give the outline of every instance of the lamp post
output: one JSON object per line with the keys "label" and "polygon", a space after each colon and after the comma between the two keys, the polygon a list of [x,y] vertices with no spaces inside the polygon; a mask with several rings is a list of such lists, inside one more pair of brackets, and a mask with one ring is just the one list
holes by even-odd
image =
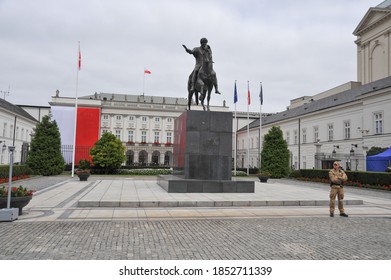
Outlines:
{"label": "lamp post", "polygon": [[339,149],[339,145],[333,145],[332,157],[335,158],[336,156],[336,152],[335,148]]}

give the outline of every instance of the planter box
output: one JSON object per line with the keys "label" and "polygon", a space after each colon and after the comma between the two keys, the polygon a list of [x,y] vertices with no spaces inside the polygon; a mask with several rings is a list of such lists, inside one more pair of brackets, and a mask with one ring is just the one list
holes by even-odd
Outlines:
{"label": "planter box", "polygon": [[[26,206],[30,201],[33,198],[30,196],[27,196],[23,197],[11,197],[11,208],[18,208],[19,210],[19,215],[22,215],[22,208]],[[7,197],[1,197],[0,200],[0,208],[6,208],[7,206]]]}

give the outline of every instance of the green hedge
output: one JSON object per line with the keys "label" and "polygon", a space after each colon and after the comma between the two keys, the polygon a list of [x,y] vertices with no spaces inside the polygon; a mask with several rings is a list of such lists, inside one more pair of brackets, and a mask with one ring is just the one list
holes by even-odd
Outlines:
{"label": "green hedge", "polygon": [[[14,177],[16,176],[29,175],[33,174],[33,171],[28,166],[22,165],[13,165],[12,171],[12,176]],[[0,179],[10,178],[9,177],[9,165],[0,165]]]}
{"label": "green hedge", "polygon": [[[345,171],[348,177],[348,185],[355,183],[359,183],[364,185],[383,186],[391,186],[391,174],[384,172],[375,172],[353,171]],[[297,176],[297,170],[293,177],[312,178],[312,179],[329,180],[329,170],[305,169],[299,170],[300,176]]]}

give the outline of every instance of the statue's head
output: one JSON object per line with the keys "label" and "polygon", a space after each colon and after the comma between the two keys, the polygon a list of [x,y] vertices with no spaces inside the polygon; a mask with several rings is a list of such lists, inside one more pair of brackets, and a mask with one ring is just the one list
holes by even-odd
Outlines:
{"label": "statue's head", "polygon": [[208,42],[209,41],[205,38],[202,38],[200,41],[201,44],[207,44]]}

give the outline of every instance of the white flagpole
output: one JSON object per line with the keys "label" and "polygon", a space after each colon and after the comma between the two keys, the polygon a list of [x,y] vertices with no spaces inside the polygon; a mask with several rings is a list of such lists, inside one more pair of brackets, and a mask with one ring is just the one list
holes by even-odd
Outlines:
{"label": "white flagpole", "polygon": [[250,97],[249,84],[249,80],[248,83],[248,91],[247,114],[247,122],[248,120],[247,129],[247,138],[248,142],[247,153],[247,176],[249,176],[249,171],[250,157],[249,152],[250,154],[250,144],[249,127],[249,123],[250,125],[249,118],[249,106],[251,101]]}
{"label": "white flagpole", "polygon": [[235,79],[234,97],[235,111],[234,118],[234,175],[236,178],[237,170],[237,134],[237,121],[236,106],[237,100],[235,100],[236,97],[237,99],[237,90],[236,85],[236,81]]}
{"label": "white flagpole", "polygon": [[79,40],[78,47],[78,62],[77,67],[76,86],[76,91],[75,104],[75,108],[74,135],[73,143],[72,166],[72,171],[71,176],[74,177],[75,165],[75,160],[76,140],[76,136],[77,124],[77,120],[78,100],[78,93],[79,73],[81,66],[81,57],[80,46],[80,42]]}
{"label": "white flagpole", "polygon": [[262,133],[262,110],[263,98],[262,85],[262,81],[260,84],[260,120],[259,137],[259,169],[261,169],[261,161],[262,143],[262,137],[261,139]]}
{"label": "white flagpole", "polygon": [[144,68],[143,75],[143,92],[142,93],[144,98],[145,88],[145,75],[146,73],[145,72],[146,68]]}

